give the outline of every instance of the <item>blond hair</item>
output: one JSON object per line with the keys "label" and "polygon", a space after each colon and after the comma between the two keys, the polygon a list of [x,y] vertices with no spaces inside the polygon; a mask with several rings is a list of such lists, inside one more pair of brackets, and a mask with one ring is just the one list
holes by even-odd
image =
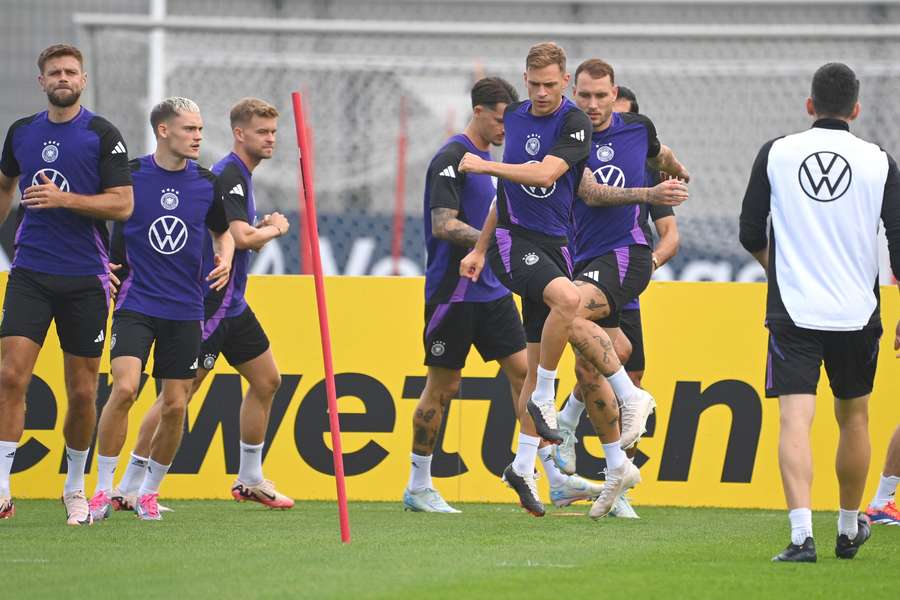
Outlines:
{"label": "blond hair", "polygon": [[526,70],[531,69],[540,69],[554,64],[558,65],[562,73],[566,73],[566,54],[562,47],[553,42],[543,42],[535,45],[531,47],[526,58]]}
{"label": "blond hair", "polygon": [[279,114],[278,110],[272,105],[265,101],[257,98],[248,97],[240,100],[231,108],[230,115],[230,122],[232,127],[242,124],[246,124],[255,116],[266,118],[277,118]]}

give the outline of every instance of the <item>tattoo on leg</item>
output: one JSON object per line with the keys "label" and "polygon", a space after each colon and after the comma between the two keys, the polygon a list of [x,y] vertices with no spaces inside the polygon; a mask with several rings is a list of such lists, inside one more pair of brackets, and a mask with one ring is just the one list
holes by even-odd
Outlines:
{"label": "tattoo on leg", "polygon": [[596,310],[601,309],[609,305],[605,303],[598,303],[595,299],[591,298],[585,306],[586,309],[591,310]]}
{"label": "tattoo on leg", "polygon": [[436,409],[429,409],[422,417],[425,422],[425,423],[429,423],[436,413]]}
{"label": "tattoo on leg", "polygon": [[601,410],[605,410],[606,406],[606,403],[602,400],[595,400],[594,403],[597,408]]}
{"label": "tattoo on leg", "polygon": [[433,442],[434,436],[431,436],[432,441],[429,443],[429,433],[428,429],[423,427],[415,426],[414,429],[414,444],[418,447],[429,448]]}

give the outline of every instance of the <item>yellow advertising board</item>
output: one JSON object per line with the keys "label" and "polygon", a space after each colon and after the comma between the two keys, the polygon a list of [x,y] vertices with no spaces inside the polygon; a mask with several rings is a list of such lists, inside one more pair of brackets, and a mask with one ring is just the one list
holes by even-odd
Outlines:
{"label": "yellow advertising board", "polygon": [[[778,401],[763,397],[766,332],[763,326],[765,285],[759,284],[653,282],[642,300],[647,356],[645,384],[659,404],[649,432],[640,445],[641,485],[631,494],[635,504],[778,508],[784,506],[777,461]],[[422,364],[423,282],[421,278],[334,277],[326,280],[349,499],[399,501],[408,477],[413,411],[424,382],[425,368]],[[287,494],[299,499],[335,498],[319,332],[312,278],[304,276],[253,276],[247,296],[268,334],[284,381],[273,408],[264,463],[265,473]],[[469,356],[459,396],[450,406],[433,464],[436,485],[448,501],[515,502],[514,493],[499,482],[499,473],[511,460],[517,433],[508,387],[495,363],[483,363],[475,350]],[[161,492],[169,498],[226,498],[238,468],[238,414],[244,383],[222,358],[191,403],[185,439]],[[66,407],[61,355],[52,327],[29,390],[26,430],[16,457],[12,486],[16,498],[58,497],[64,478],[62,430]],[[895,362],[891,335],[885,335],[871,408],[872,460],[867,495],[874,489],[890,435],[900,419],[895,396],[900,386],[900,366]],[[814,508],[836,508],[838,495],[832,467],[837,435],[830,393],[824,373],[819,388],[819,412],[814,428]],[[598,480],[604,464],[599,439],[589,434],[577,445],[580,474]],[[156,398],[156,382],[148,378],[132,411],[126,449],[133,445],[141,416]],[[568,351],[559,369],[559,403],[574,386],[573,358]],[[884,288],[882,310],[889,333],[900,313],[896,290]],[[110,386],[107,354],[101,367],[98,404],[105,402]],[[87,487],[93,488],[96,469],[91,457]],[[538,482],[545,499],[548,493],[545,477]]]}

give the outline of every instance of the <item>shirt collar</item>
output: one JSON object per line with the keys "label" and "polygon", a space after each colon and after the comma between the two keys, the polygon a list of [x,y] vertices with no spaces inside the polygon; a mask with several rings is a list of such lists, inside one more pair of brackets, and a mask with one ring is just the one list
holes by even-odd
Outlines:
{"label": "shirt collar", "polygon": [[812,127],[819,128],[848,131],[850,130],[849,123],[843,120],[834,118],[820,118],[815,121]]}

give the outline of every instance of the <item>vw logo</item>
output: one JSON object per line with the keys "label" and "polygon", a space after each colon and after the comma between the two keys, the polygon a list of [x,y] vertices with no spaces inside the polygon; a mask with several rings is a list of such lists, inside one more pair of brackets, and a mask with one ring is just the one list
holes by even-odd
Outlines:
{"label": "vw logo", "polygon": [[604,165],[595,171],[594,174],[600,184],[601,183],[610,186],[624,188],[625,186],[625,177],[623,172],[618,166],[612,165]]}
{"label": "vw logo", "polygon": [[68,182],[64,175],[55,169],[47,168],[37,170],[32,179],[32,185],[41,185],[44,183],[39,176],[42,174],[46,176],[49,181],[57,186],[61,192],[66,192],[70,191]]}
{"label": "vw logo", "polygon": [[183,221],[177,217],[172,215],[165,215],[156,219],[150,226],[148,233],[148,238],[153,249],[162,254],[167,255],[175,254],[184,247],[188,238],[188,232],[187,227]]}
{"label": "vw logo", "polygon": [[[556,188],[556,183],[555,181],[551,187],[529,186],[520,183],[522,189],[530,196],[535,198],[542,199],[546,198],[552,195]],[[538,161],[532,160],[525,164],[537,163]]]}
{"label": "vw logo", "polygon": [[852,180],[852,171],[846,159],[837,153],[826,151],[812,153],[802,162],[798,174],[800,185],[803,190],[811,199],[821,202],[831,202],[843,196],[849,188]]}

